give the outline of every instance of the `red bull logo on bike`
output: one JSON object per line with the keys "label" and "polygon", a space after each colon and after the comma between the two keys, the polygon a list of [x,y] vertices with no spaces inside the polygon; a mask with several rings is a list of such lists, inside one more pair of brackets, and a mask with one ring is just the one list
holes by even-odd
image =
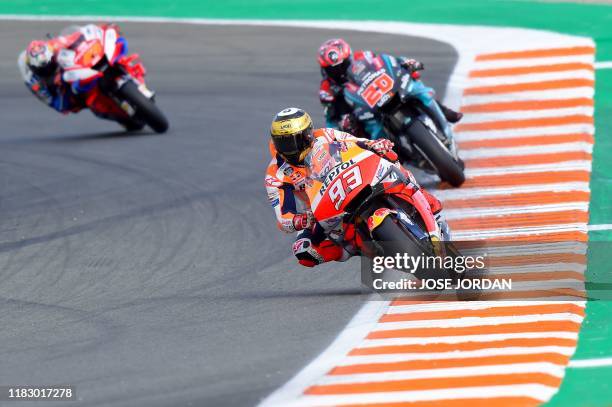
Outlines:
{"label": "red bull logo on bike", "polygon": [[381,225],[385,218],[391,214],[396,212],[392,210],[387,208],[378,208],[368,219],[368,230],[371,232]]}

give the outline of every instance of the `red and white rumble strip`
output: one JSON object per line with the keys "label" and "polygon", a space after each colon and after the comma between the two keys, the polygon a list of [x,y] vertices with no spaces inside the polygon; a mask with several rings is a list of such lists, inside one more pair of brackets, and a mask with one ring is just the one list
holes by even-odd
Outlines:
{"label": "red and white rumble strip", "polygon": [[[466,182],[460,189],[442,188],[434,192],[443,200],[455,240],[516,241],[515,247],[504,247],[493,253],[494,274],[512,278],[514,290],[504,297],[513,301],[438,302],[402,300],[369,302],[327,350],[289,382],[262,402],[262,406],[434,406],[537,405],[550,399],[559,388],[566,367],[575,350],[584,312],[584,281],[591,161],[593,141],[594,46],[591,40],[527,30],[435,27],[422,34],[455,44],[461,55],[449,88],[450,103],[460,107],[466,117],[455,129],[461,155],[466,163]],[[402,33],[401,24],[363,23],[358,29]],[[404,33],[423,33],[422,26],[407,24]],[[550,242],[569,242],[566,246]]]}

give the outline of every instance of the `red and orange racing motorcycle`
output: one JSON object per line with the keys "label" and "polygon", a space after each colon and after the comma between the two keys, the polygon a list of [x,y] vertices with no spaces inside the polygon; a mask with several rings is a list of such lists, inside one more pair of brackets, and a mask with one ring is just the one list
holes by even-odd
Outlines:
{"label": "red and orange racing motorcycle", "polygon": [[167,131],[169,125],[167,119],[155,103],[154,93],[147,88],[144,78],[146,71],[137,54],[126,55],[126,41],[121,36],[116,26],[112,25],[99,26],[91,24],[82,27],[74,26],[66,28],[57,40],[68,44],[58,52],[57,60],[62,72],[62,80],[71,85],[73,91],[96,116],[117,121],[129,130],[138,130],[147,125],[160,134]]}
{"label": "red and orange racing motorcycle", "polygon": [[[308,169],[308,181],[306,189],[317,224],[327,237],[353,254],[372,258],[376,256],[394,256],[398,253],[414,256],[456,256],[460,255],[449,242],[442,242],[441,230],[432,212],[429,204],[412,175],[397,162],[397,155],[393,152],[387,153],[386,159],[352,141],[330,142],[318,139],[314,144],[305,161]],[[452,270],[429,270],[419,270],[415,274],[418,279],[429,278],[464,278]]]}

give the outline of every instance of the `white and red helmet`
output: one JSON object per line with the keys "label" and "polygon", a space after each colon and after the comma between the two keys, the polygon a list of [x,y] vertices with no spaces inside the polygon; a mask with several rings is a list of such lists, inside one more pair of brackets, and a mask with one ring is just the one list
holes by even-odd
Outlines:
{"label": "white and red helmet", "polygon": [[328,76],[337,81],[343,79],[350,64],[351,56],[352,52],[349,44],[344,40],[339,38],[326,40],[319,48],[318,61],[322,69],[326,72]]}
{"label": "white and red helmet", "polygon": [[55,64],[53,51],[47,42],[38,40],[34,40],[29,44],[26,50],[26,64],[35,74],[42,75],[53,73]]}

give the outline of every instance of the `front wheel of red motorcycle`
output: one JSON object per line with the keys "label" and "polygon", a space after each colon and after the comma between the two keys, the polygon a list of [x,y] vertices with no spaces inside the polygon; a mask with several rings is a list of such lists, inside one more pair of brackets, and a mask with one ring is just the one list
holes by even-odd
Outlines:
{"label": "front wheel of red motorcycle", "polygon": [[135,111],[135,117],[144,122],[153,129],[156,133],[163,133],[167,131],[169,127],[168,119],[165,116],[152,100],[148,98],[140,92],[136,83],[132,81],[127,81],[117,92],[117,96],[128,103]]}
{"label": "front wheel of red motorcycle", "polygon": [[[434,251],[433,247],[429,241],[421,241],[403,226],[395,216],[387,216],[378,227],[371,232],[372,237],[384,251],[384,256],[391,257],[398,255],[401,257],[405,254],[410,257],[416,258],[426,256],[434,256]],[[423,269],[415,272],[416,277],[420,279],[435,279],[448,277],[445,272],[437,270]]]}

